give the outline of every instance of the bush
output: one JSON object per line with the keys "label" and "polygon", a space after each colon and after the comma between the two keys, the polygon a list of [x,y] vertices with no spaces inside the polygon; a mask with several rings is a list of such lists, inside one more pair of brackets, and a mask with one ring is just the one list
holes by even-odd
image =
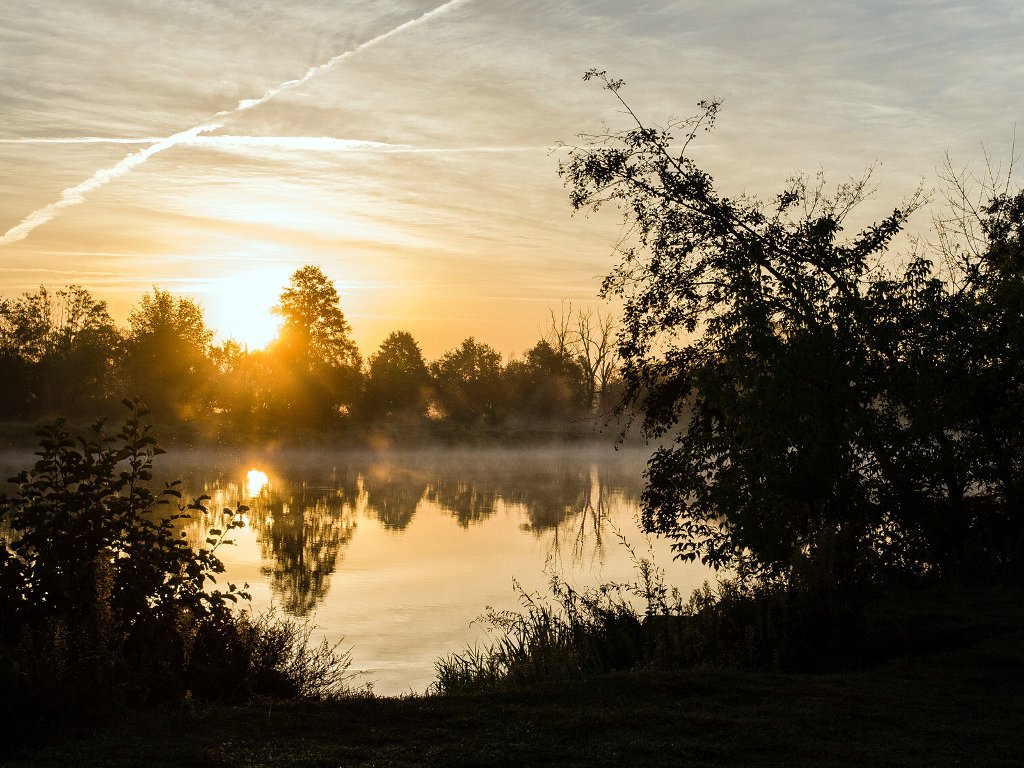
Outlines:
{"label": "bush", "polygon": [[203,546],[193,550],[179,524],[185,519],[208,513],[205,496],[183,504],[177,480],[154,493],[151,489],[153,458],[162,453],[144,420],[147,412],[138,402],[125,402],[131,411],[115,436],[98,421],[85,436],[73,437],[62,419],[42,429],[36,465],[10,480],[18,487],[13,495],[0,497],[0,612],[0,715],[39,721],[54,715],[96,711],[98,703],[144,704],[201,698],[236,699],[257,695],[321,697],[341,692],[350,658],[329,645],[309,646],[309,626],[268,614],[256,617],[231,611],[237,601],[249,599],[244,586],[214,587],[224,568],[216,553],[232,529],[242,526],[245,506],[225,511],[226,526],[211,529]]}

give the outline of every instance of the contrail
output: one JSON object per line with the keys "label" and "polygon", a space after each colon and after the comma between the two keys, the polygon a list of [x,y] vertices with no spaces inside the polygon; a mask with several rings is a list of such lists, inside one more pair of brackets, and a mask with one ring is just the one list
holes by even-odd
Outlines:
{"label": "contrail", "polygon": [[260,98],[241,100],[235,108],[216,113],[213,120],[193,127],[158,141],[126,157],[111,167],[98,170],[93,176],[77,185],[63,191],[58,200],[29,214],[17,225],[6,232],[0,240],[0,245],[8,245],[23,239],[36,228],[54,219],[62,209],[84,202],[85,195],[130,171],[157,153],[194,139],[201,134],[210,132],[223,127],[223,119],[266,103],[281,93],[303,85],[316,75],[333,67],[339,62],[467,2],[471,0],[450,0],[445,3],[330,59],[321,65],[312,67],[300,78],[288,81],[268,90]]}

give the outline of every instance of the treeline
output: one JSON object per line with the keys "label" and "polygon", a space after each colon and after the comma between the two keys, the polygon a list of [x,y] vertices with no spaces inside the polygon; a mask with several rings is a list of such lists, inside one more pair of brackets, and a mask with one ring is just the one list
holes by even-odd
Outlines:
{"label": "treeline", "polygon": [[459,426],[585,422],[612,410],[622,389],[613,345],[614,327],[609,316],[589,310],[552,311],[548,331],[522,358],[503,361],[500,352],[472,337],[429,363],[411,332],[393,331],[366,360],[353,340],[334,285],[317,266],[307,266],[295,271],[273,311],[282,318],[279,336],[263,350],[249,350],[232,339],[216,345],[200,305],[156,287],[140,299],[129,316],[127,328],[118,328],[104,303],[78,284],[52,293],[45,288],[0,301],[0,373],[5,395],[0,401],[0,419],[30,421],[58,414],[92,416],[113,412],[124,397],[142,397],[160,422],[211,424],[252,433],[299,425],[326,429],[339,424],[444,423]]}

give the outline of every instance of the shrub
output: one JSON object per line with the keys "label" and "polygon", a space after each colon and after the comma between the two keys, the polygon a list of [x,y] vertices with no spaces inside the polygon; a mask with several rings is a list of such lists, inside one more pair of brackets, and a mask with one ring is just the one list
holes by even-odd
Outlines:
{"label": "shrub", "polygon": [[117,433],[111,436],[102,421],[93,425],[86,436],[73,437],[62,419],[40,430],[36,465],[11,479],[17,491],[0,499],[0,605],[4,618],[0,631],[0,714],[38,721],[43,716],[95,711],[97,703],[143,704],[192,698],[237,699],[257,695],[322,697],[343,691],[349,658],[330,645],[309,646],[309,626],[268,614],[256,617],[231,611],[239,599],[247,600],[246,586],[216,587],[216,579],[225,569],[216,552],[233,529],[243,525],[244,505],[224,512],[224,528],[211,528],[203,545],[193,550],[179,524],[185,519],[208,513],[203,496],[184,504],[177,480],[151,491],[153,459],[162,452],[144,419],[148,412],[137,402],[125,401],[130,412]]}

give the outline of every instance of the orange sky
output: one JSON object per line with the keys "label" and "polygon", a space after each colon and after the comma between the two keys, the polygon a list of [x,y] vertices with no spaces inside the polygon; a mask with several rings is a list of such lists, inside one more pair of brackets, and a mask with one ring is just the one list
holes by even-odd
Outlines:
{"label": "orange sky", "polygon": [[1019,83],[1024,82],[1024,12],[1017,2],[861,3],[560,2],[291,0],[223,3],[6,0],[0,17],[0,295],[79,282],[107,301],[121,323],[138,297],[154,284],[198,299],[216,331],[255,343],[273,331],[267,312],[292,270],[316,263],[335,281],[357,340],[367,355],[391,329],[411,330],[432,358],[471,334],[509,354],[523,353],[539,336],[551,306],[593,302],[620,229],[617,216],[573,217],[557,173],[557,142],[625,122],[607,93],[579,79],[583,70],[599,66],[628,81],[627,98],[652,123],[688,113],[701,98],[725,98],[719,129],[702,141],[696,153],[729,193],[773,193],[794,171],[825,168],[837,181],[879,160],[879,215],[923,182],[930,187],[947,150],[958,164],[979,164],[983,142],[997,162],[1008,157],[1014,126],[1024,115]]}

